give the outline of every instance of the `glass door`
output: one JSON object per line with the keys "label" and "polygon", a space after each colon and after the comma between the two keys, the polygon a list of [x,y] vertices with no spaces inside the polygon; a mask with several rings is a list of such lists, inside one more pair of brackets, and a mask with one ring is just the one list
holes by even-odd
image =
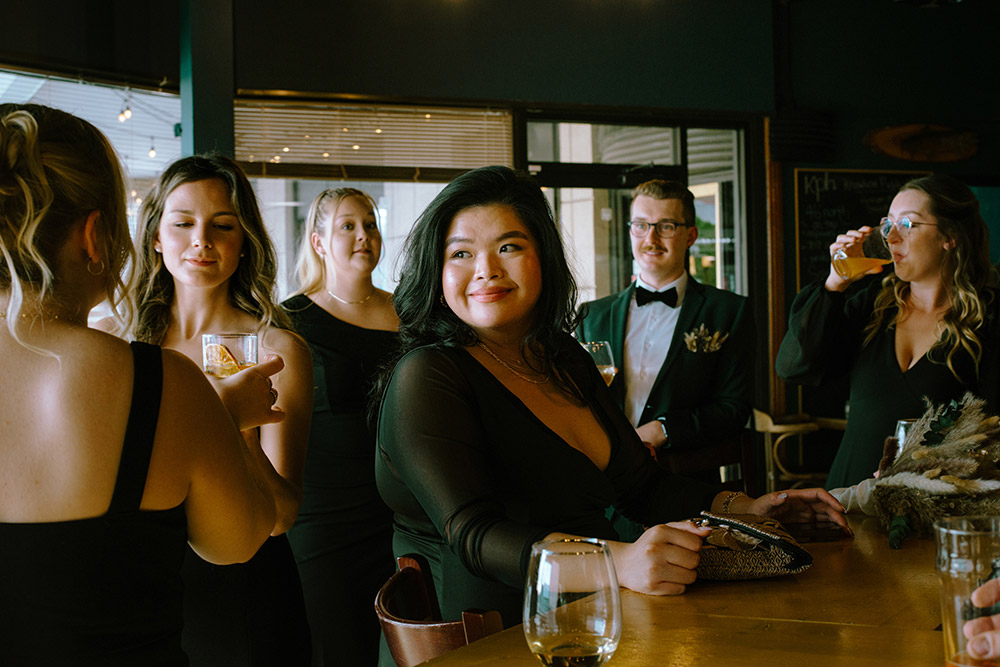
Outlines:
{"label": "glass door", "polygon": [[639,271],[631,257],[631,245],[626,225],[630,217],[631,188],[654,177],[685,183],[695,196],[695,207],[699,237],[690,252],[688,271],[700,282],[743,294],[747,292],[741,174],[742,132],[735,129],[715,129],[572,122],[530,118],[525,124],[528,168],[543,186],[559,222],[578,282],[581,301],[608,296],[626,287]]}

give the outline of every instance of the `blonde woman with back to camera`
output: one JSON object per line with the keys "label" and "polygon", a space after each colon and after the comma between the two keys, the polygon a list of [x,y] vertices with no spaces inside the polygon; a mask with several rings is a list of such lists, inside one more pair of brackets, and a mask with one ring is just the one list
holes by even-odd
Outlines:
{"label": "blonde woman with back to camera", "polygon": [[[0,105],[0,371],[6,388],[0,411],[0,581],[0,640],[4,665],[187,665],[181,646],[181,590],[179,573],[186,543],[214,564],[249,559],[274,526],[274,503],[256,443],[244,444],[232,419],[200,370],[182,355],[141,343],[130,344],[87,326],[89,310],[104,299],[129,308],[129,296],[120,272],[132,256],[126,219],[124,185],[118,160],[106,138],[94,126],[64,112],[38,105]],[[247,428],[283,419],[271,409],[267,375],[282,368],[280,358],[247,372],[233,389],[243,407],[240,426]]]}
{"label": "blonde woman with back to camera", "polygon": [[397,319],[389,293],[374,286],[371,276],[382,255],[383,246],[373,197],[353,187],[324,190],[311,202],[298,256],[299,290],[282,304],[311,348],[316,389],[306,465],[302,509],[289,537],[299,568],[311,631],[314,666],[373,665],[377,662],[379,630],[372,603],[378,590],[396,569],[392,555],[392,514],[379,496],[374,479],[375,436],[366,419],[370,389],[378,369],[398,348]]}

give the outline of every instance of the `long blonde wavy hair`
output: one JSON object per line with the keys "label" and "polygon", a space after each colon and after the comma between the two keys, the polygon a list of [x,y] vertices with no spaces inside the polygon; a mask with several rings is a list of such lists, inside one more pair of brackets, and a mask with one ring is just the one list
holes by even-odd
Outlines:
{"label": "long blonde wavy hair", "polygon": [[46,356],[52,353],[25,343],[18,335],[15,325],[20,318],[26,296],[42,303],[59,299],[59,285],[54,270],[57,253],[65,242],[73,225],[94,211],[98,211],[97,238],[106,276],[106,295],[116,315],[120,315],[119,307],[130,303],[129,279],[123,273],[133,256],[126,213],[124,180],[119,160],[108,139],[93,125],[64,111],[34,104],[0,104],[0,271],[0,291],[7,292],[6,326],[16,341]]}
{"label": "long blonde wavy hair", "polygon": [[170,311],[175,291],[173,277],[164,265],[161,255],[154,248],[166,200],[170,193],[181,184],[212,179],[220,180],[228,189],[231,201],[244,232],[244,241],[237,270],[229,280],[229,296],[233,306],[255,317],[263,330],[270,325],[290,330],[292,326],[286,313],[277,305],[275,300],[277,265],[274,247],[267,233],[252,186],[240,167],[231,159],[217,153],[181,158],[166,168],[144,200],[139,217],[137,264],[137,306],[135,336],[137,340],[159,344],[162,340],[170,323]]}
{"label": "long blonde wavy hair", "polygon": [[[982,356],[983,345],[977,333],[984,321],[985,307],[993,297],[991,287],[997,286],[996,271],[990,262],[988,230],[981,214],[978,200],[966,185],[948,175],[935,174],[910,180],[900,188],[900,192],[911,190],[922,192],[928,197],[930,213],[937,219],[939,233],[954,243],[954,248],[946,253],[942,266],[942,280],[951,305],[942,318],[939,337],[927,355],[933,361],[945,364],[956,378],[961,380],[953,364],[956,353],[962,349],[974,360],[977,369]],[[897,309],[887,327],[893,328],[905,309],[911,286],[892,273],[882,280],[882,287],[875,298],[873,313],[864,331],[864,345],[870,344],[881,327],[887,311],[893,307]]]}
{"label": "long blonde wavy hair", "polygon": [[324,239],[330,230],[329,224],[333,219],[340,204],[345,198],[356,197],[364,201],[377,217],[378,209],[376,203],[371,195],[359,189],[346,187],[323,190],[312,202],[308,211],[302,236],[297,253],[296,270],[298,289],[291,295],[310,294],[325,289],[326,279],[324,262],[313,247],[311,238],[314,232]]}

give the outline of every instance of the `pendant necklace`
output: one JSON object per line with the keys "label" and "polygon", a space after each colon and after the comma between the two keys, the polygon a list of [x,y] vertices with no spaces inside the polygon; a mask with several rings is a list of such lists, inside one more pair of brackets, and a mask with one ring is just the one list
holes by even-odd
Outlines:
{"label": "pendant necklace", "polygon": [[542,384],[548,382],[549,377],[546,373],[541,379],[534,379],[521,372],[508,362],[499,356],[489,347],[484,342],[480,341],[476,344],[485,351],[500,364],[517,377],[531,384]]}
{"label": "pendant necklace", "polygon": [[358,305],[366,303],[367,301],[371,299],[375,292],[375,288],[373,287],[369,295],[362,299],[358,301],[351,301],[343,299],[339,297],[329,290],[325,290],[328,295],[337,301],[343,304],[348,305]]}

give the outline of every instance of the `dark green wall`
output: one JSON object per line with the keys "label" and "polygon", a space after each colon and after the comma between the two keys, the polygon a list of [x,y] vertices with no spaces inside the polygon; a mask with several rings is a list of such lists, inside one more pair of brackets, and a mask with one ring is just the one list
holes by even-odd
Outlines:
{"label": "dark green wall", "polygon": [[[783,163],[785,204],[788,292],[794,294],[794,167],[945,171],[974,184],[1000,184],[1000,85],[996,75],[999,63],[995,33],[1000,24],[1000,3],[993,0],[966,0],[957,6],[923,9],[885,0],[796,0],[789,5],[790,28],[791,86],[785,97],[801,107],[832,113],[835,139],[832,161],[800,161]],[[874,153],[862,142],[866,132],[883,127],[911,123],[939,124],[978,133],[978,153],[969,159],[948,163],[910,162]]]}
{"label": "dark green wall", "polygon": [[[434,100],[516,102],[767,112],[773,108],[773,70],[771,58],[771,12],[769,0],[420,0],[235,0],[236,86],[242,90],[288,90],[312,93]],[[178,11],[176,1],[138,0],[42,0],[6,3],[0,25],[0,63],[68,72],[100,73],[112,79],[148,84],[167,79],[166,88],[178,88]]]}
{"label": "dark green wall", "polygon": [[514,101],[555,104],[585,104],[765,112],[773,107],[771,47],[771,10],[769,0],[365,0],[342,2],[303,0],[277,4],[258,0],[236,0],[237,86],[242,89],[293,90],[426,99]]}
{"label": "dark green wall", "polygon": [[179,13],[176,1],[140,0],[7,0],[0,13],[0,65],[22,66],[73,75],[95,75],[115,81],[155,86],[166,79],[165,87],[176,90],[178,84],[179,62]]}

